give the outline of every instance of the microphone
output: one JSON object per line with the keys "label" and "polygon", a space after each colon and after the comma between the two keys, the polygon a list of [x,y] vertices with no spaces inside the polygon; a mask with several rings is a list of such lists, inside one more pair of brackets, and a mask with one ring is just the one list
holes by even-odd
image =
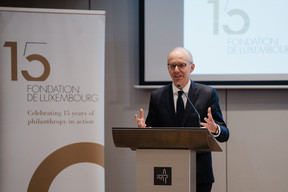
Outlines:
{"label": "microphone", "polygon": [[201,127],[201,123],[200,116],[197,110],[193,104],[192,102],[187,95],[183,90],[180,83],[178,83],[177,86],[181,91],[183,91],[184,96],[187,98],[187,102],[188,100],[191,105],[196,114],[197,114],[199,127]]}

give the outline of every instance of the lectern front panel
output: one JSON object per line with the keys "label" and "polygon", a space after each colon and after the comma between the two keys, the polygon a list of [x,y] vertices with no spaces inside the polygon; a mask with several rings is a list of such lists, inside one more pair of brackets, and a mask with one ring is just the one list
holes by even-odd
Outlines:
{"label": "lectern front panel", "polygon": [[169,191],[174,192],[196,192],[196,152],[189,150],[170,150],[166,149],[162,150],[156,149],[137,149],[136,152],[137,163],[136,176],[137,174],[136,182],[137,182],[136,186],[137,192],[165,192]]}

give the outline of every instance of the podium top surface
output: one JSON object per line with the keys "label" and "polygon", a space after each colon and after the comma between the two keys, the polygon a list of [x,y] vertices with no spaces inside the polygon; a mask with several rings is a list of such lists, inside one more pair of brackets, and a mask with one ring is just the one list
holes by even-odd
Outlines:
{"label": "podium top surface", "polygon": [[223,151],[220,147],[212,134],[205,128],[185,127],[186,128],[176,127],[172,127],[142,128],[124,128],[117,127],[112,129],[113,139],[116,147],[125,147],[133,149],[131,150],[142,149],[189,149],[197,151]]}

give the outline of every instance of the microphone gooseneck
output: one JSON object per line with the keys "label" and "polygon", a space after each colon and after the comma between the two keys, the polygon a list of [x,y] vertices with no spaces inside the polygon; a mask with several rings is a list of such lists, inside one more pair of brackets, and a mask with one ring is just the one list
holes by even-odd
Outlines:
{"label": "microphone gooseneck", "polygon": [[197,115],[198,119],[198,124],[200,128],[201,124],[201,121],[200,116],[196,108],[195,107],[192,102],[187,95],[183,90],[180,83],[177,84],[178,90],[179,88],[182,92],[183,91],[184,96],[185,96],[191,105],[193,109]]}

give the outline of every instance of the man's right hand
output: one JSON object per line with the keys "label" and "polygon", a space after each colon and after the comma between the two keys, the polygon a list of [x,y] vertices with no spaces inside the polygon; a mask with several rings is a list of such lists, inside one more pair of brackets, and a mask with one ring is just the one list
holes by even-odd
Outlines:
{"label": "man's right hand", "polygon": [[135,119],[138,125],[138,127],[143,128],[147,127],[146,126],[145,120],[144,117],[144,111],[141,107],[140,112],[140,117],[139,119],[137,114],[135,114]]}

